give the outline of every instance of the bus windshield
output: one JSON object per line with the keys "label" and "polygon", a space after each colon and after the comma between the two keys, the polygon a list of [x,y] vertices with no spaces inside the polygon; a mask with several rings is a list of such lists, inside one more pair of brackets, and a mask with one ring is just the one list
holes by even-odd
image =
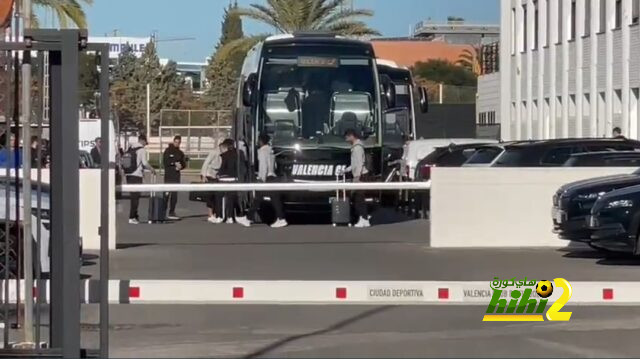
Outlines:
{"label": "bus windshield", "polygon": [[259,127],[273,138],[274,145],[286,147],[296,144],[303,146],[347,146],[342,135],[348,129],[354,129],[362,135],[366,146],[377,142],[378,125],[376,109],[376,83],[372,60],[367,58],[345,58],[300,57],[296,58],[267,58],[264,63],[261,76],[260,99],[261,108],[259,122]]}

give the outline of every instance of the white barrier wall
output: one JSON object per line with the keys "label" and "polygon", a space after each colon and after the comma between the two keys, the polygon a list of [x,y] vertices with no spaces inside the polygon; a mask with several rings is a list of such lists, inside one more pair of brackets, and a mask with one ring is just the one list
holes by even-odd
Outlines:
{"label": "white barrier wall", "polygon": [[[100,169],[81,169],[79,177],[80,185],[80,235],[83,239],[83,248],[89,250],[100,250],[100,237],[99,233],[100,221]],[[114,170],[110,170],[109,197],[110,228],[109,245],[109,250],[115,250],[116,236],[116,212],[115,189],[115,177]],[[42,169],[42,179],[43,183],[50,183],[50,174],[49,169]],[[33,182],[37,180],[37,170],[32,170],[31,177]],[[0,174],[4,175],[6,171],[0,171]],[[10,174],[13,176],[15,172],[11,170]],[[31,194],[35,197],[35,192]]]}
{"label": "white barrier wall", "polygon": [[439,168],[435,167],[431,174],[431,230],[430,243],[432,247],[527,247],[546,246],[557,247],[566,246],[569,242],[558,238],[552,231],[551,211],[553,194],[564,184],[583,179],[614,174],[631,173],[636,168]]}

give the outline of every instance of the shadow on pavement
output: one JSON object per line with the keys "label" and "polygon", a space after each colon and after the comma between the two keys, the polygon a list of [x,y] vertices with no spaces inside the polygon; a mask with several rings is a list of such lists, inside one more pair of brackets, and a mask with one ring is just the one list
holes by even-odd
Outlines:
{"label": "shadow on pavement", "polygon": [[357,315],[336,323],[326,328],[315,331],[292,336],[280,340],[245,356],[246,359],[252,358],[256,358],[269,353],[290,343],[310,337],[326,334],[343,328],[351,324],[395,307],[396,306],[382,306],[384,307],[379,307],[368,310]]}

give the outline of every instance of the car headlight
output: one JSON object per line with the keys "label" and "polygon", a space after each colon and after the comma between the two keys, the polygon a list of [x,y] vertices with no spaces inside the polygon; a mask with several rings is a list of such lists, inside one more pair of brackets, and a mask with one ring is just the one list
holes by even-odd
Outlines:
{"label": "car headlight", "polygon": [[576,199],[579,200],[593,200],[597,199],[604,194],[606,193],[604,192],[599,192],[597,193],[593,193],[583,194],[576,196]]}
{"label": "car headlight", "polygon": [[633,201],[631,200],[616,200],[611,202],[609,202],[605,207],[605,209],[626,208],[634,206],[633,205]]}

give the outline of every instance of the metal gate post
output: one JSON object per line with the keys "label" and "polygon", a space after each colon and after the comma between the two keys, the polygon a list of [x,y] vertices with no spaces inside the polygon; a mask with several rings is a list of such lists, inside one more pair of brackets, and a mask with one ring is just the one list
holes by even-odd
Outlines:
{"label": "metal gate post", "polygon": [[51,207],[52,223],[51,240],[52,251],[51,286],[51,341],[53,347],[61,348],[63,357],[68,358],[76,358],[80,356],[80,279],[79,246],[79,159],[78,139],[79,133],[78,65],[80,32],[76,30],[60,30],[61,51],[53,51],[50,56],[51,96],[51,134],[52,156],[51,182],[52,194]]}

